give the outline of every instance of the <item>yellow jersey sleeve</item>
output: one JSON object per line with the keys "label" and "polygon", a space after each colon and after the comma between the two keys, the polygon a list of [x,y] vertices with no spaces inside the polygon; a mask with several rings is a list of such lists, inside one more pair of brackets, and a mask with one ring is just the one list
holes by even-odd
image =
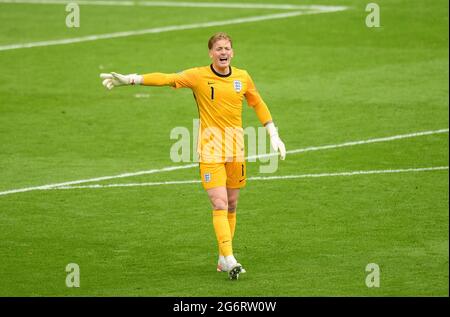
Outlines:
{"label": "yellow jersey sleeve", "polygon": [[194,88],[197,83],[197,72],[196,68],[192,68],[179,73],[168,74],[164,73],[154,73],[144,74],[143,77],[142,85],[151,86],[171,86],[175,88]]}
{"label": "yellow jersey sleeve", "polygon": [[259,120],[263,126],[272,121],[273,121],[272,117],[268,108],[266,104],[263,101],[257,105],[253,107],[256,113]]}
{"label": "yellow jersey sleeve", "polygon": [[249,106],[253,107],[257,105],[262,102],[262,99],[258,92],[250,75],[247,72],[247,90],[245,94],[246,99]]}
{"label": "yellow jersey sleeve", "polygon": [[146,74],[142,75],[143,77],[142,85],[151,86],[174,86],[174,81],[173,76],[175,74],[155,73],[148,73],[150,74]]}
{"label": "yellow jersey sleeve", "polygon": [[259,94],[250,75],[247,72],[247,90],[245,95],[248,105],[254,109],[261,124],[264,125],[273,120],[269,110],[267,106]]}
{"label": "yellow jersey sleeve", "polygon": [[176,88],[193,88],[197,85],[198,79],[198,71],[195,67],[190,69],[186,70],[176,74],[173,74],[173,78],[174,82],[173,86]]}

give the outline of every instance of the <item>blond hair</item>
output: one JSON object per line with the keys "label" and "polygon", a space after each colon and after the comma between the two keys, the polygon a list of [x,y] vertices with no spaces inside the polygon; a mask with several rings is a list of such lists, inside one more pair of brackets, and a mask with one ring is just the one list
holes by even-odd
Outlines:
{"label": "blond hair", "polygon": [[226,33],[222,32],[218,32],[211,37],[208,42],[208,48],[211,50],[214,44],[218,41],[224,39],[229,41],[231,46],[232,46],[232,40],[230,36]]}

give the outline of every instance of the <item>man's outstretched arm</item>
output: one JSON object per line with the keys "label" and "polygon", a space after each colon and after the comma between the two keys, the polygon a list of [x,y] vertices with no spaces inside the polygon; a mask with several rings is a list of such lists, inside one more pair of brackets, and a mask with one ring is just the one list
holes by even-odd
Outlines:
{"label": "man's outstretched arm", "polygon": [[100,78],[103,79],[102,83],[106,88],[110,90],[115,87],[119,86],[128,85],[136,85],[159,86],[175,86],[175,74],[151,73],[143,75],[133,74],[124,75],[113,72],[110,73],[104,73],[100,74]]}

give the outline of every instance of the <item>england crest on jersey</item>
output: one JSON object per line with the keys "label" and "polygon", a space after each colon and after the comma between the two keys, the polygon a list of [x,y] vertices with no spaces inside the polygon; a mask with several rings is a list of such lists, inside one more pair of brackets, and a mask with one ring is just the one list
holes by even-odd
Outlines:
{"label": "england crest on jersey", "polygon": [[234,88],[237,93],[239,93],[240,92],[242,88],[242,84],[240,80],[234,80]]}

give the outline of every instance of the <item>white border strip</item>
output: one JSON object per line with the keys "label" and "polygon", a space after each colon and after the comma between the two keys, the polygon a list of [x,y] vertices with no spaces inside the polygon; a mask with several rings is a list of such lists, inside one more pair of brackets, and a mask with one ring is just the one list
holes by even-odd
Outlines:
{"label": "white border strip", "polygon": [[[195,164],[181,165],[149,170],[130,173],[125,173],[117,175],[100,177],[66,182],[19,189],[14,189],[0,192],[0,196],[5,195],[29,191],[50,189],[55,187],[59,187],[106,180],[119,178],[123,178],[144,175],[177,170],[192,168],[199,165],[196,162]],[[344,143],[341,144],[329,145],[318,147],[311,147],[287,151],[290,154],[294,154],[308,151],[317,150],[321,150],[337,148],[345,146],[350,146],[373,143],[376,142],[383,142],[428,135],[437,134],[448,133],[450,129],[439,129],[441,130],[436,130],[412,133],[382,138],[378,138]],[[268,155],[261,155],[259,156],[254,156],[251,158],[260,158]]]}
{"label": "white border strip", "polygon": [[0,46],[0,51],[4,51],[17,49],[49,46],[70,44],[107,39],[118,38],[140,35],[161,33],[175,31],[203,28],[207,28],[217,26],[232,25],[253,22],[288,18],[303,15],[307,15],[324,13],[333,11],[326,11],[318,10],[316,11],[298,11],[287,13],[280,13],[267,15],[247,17],[228,20],[207,22],[181,25],[176,25],[139,30],[127,31],[103,34],[92,35],[80,37],[64,39],[33,42],[15,44],[11,44]]}
{"label": "white border strip", "polygon": [[[448,170],[449,166],[442,166],[438,167],[414,168],[403,169],[381,170],[357,171],[331,173],[309,174],[276,176],[258,177],[251,177],[246,180],[250,181],[271,180],[286,180],[291,179],[314,178],[326,177],[347,176],[369,175],[374,174],[383,174],[416,172]],[[192,184],[201,183],[201,180],[187,180],[185,181],[173,181],[157,182],[135,183],[111,184],[107,184],[103,185],[99,184],[79,186],[67,186],[48,188],[48,190],[87,189],[111,188],[118,187],[133,187],[154,186],[169,185]]]}

